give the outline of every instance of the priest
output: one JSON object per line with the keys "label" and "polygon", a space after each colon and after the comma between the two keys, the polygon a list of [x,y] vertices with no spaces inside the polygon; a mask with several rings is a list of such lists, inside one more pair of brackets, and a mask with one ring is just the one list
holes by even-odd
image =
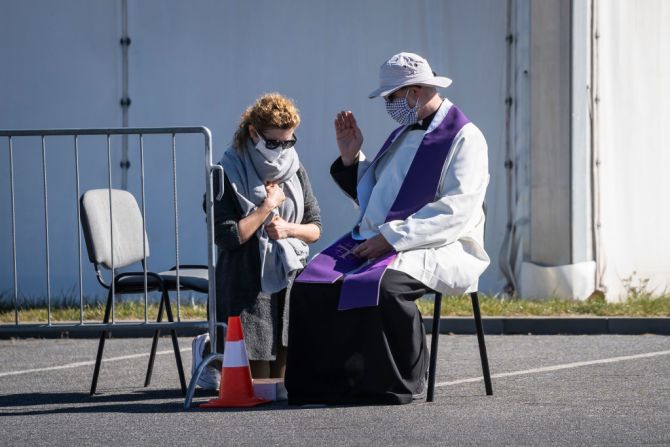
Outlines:
{"label": "priest", "polygon": [[393,56],[380,67],[380,85],[368,97],[383,97],[387,113],[399,124],[373,158],[367,158],[362,149],[364,138],[351,111],[340,111],[334,123],[340,157],[332,164],[330,172],[337,185],[358,205],[359,215],[355,227],[313,258],[297,278],[293,288],[290,315],[286,386],[290,404],[403,404],[425,395],[429,359],[424,326],[415,301],[427,293],[460,294],[476,289],[479,276],[490,263],[483,246],[484,224],[483,202],[489,179],[486,141],[480,130],[449,100],[440,96],[438,89],[448,87],[452,80],[435,74],[426,59],[416,54],[403,52]]}

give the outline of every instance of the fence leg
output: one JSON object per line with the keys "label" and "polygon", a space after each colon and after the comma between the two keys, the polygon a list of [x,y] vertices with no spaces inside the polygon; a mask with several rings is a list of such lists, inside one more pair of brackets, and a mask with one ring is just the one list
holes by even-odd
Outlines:
{"label": "fence leg", "polygon": [[191,404],[199,378],[205,367],[206,367],[212,362],[216,360],[223,362],[223,354],[215,353],[211,353],[205,358],[203,360],[198,366],[195,371],[192,372],[191,380],[185,397],[184,408],[186,410],[190,408]]}

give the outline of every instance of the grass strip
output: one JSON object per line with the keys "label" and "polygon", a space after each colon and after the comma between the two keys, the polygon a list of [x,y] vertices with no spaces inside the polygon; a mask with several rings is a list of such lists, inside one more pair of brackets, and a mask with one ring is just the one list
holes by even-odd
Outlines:
{"label": "grass strip", "polygon": [[[131,321],[144,320],[144,302],[123,301],[115,303],[115,320],[120,321]],[[47,307],[35,307],[19,309],[19,322],[24,323],[46,323],[48,319]],[[51,316],[51,322],[78,322],[80,318],[80,307],[60,307],[52,309]],[[206,320],[207,310],[205,304],[181,304],[180,310],[181,320]],[[102,322],[104,314],[104,305],[84,305],[83,316],[85,322]],[[1,309],[0,314],[0,323],[13,323],[15,319],[14,309]],[[149,321],[156,321],[158,313],[158,304],[149,304],[147,311]],[[176,306],[173,302],[172,307],[173,314],[176,320]],[[167,316],[164,309],[163,316],[163,321],[167,321]]]}
{"label": "grass strip", "polygon": [[[596,296],[583,301],[559,299],[536,300],[516,299],[502,299],[490,296],[479,295],[479,299],[482,316],[617,316],[640,317],[670,317],[670,296],[630,298],[621,302],[606,302],[604,298]],[[443,297],[441,312],[441,316],[472,316],[472,305],[468,295],[453,297]],[[419,299],[417,304],[423,315],[432,316],[433,308],[433,300]]]}
{"label": "grass strip", "polygon": [[[633,296],[622,302],[610,303],[598,295],[583,301],[559,299],[537,300],[515,299],[502,299],[491,296],[480,295],[480,308],[483,316],[615,316],[638,317],[670,317],[670,295],[656,297],[646,296]],[[473,314],[469,295],[443,297],[441,316],[469,316]],[[115,320],[131,321],[144,319],[144,302],[122,301],[115,304]],[[207,310],[205,304],[181,303],[181,320],[206,320]],[[19,309],[19,321],[23,323],[38,323],[47,321],[47,309],[43,307]],[[52,309],[52,322],[77,322],[80,318],[79,307],[66,307]],[[89,322],[101,322],[104,314],[104,306],[99,304],[84,306],[84,321]],[[433,304],[431,299],[417,299],[417,305],[424,316],[432,316]],[[15,317],[13,308],[2,308],[0,312],[0,323],[13,323]],[[158,313],[158,304],[150,304],[147,310],[149,321],[155,321]],[[173,312],[176,318],[176,307],[173,303]]]}

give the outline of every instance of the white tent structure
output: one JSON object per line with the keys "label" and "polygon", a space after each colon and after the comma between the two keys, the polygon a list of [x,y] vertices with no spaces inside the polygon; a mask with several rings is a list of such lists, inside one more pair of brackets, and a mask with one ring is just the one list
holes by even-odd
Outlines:
{"label": "white tent structure", "polygon": [[[670,16],[670,5],[662,1],[592,1],[531,2],[529,15],[523,2],[516,2],[517,36],[521,39],[528,35],[528,50],[519,40],[512,58],[515,72],[512,97],[517,96],[517,108],[513,114],[513,143],[509,144],[510,159],[517,162],[511,169],[510,191],[514,196],[511,212],[512,231],[507,250],[498,261],[514,280],[521,296],[562,296],[583,298],[600,289],[610,301],[623,298],[633,289],[663,293],[670,283],[669,238],[662,233],[661,225],[670,215],[660,203],[670,189],[670,181],[661,174],[668,156],[662,149],[670,145],[668,130],[663,125],[670,117],[667,106],[670,94],[666,80],[670,74],[670,34],[666,29]],[[523,22],[530,16],[529,33],[521,33]],[[527,80],[524,67],[526,59],[529,66]]]}
{"label": "white tent structure", "polygon": [[[491,182],[487,196],[486,247],[493,261],[479,285],[486,293],[517,292],[521,297],[587,297],[595,290],[603,290],[609,300],[620,299],[638,280],[649,279],[649,287],[660,293],[670,284],[670,237],[661,230],[670,213],[663,203],[670,190],[670,180],[662,175],[666,167],[670,95],[670,5],[662,0],[506,0],[443,0],[235,1],[202,0],[32,1],[7,0],[0,7],[0,129],[204,125],[213,131],[215,152],[220,155],[229,142],[242,109],[265,91],[278,91],[295,99],[303,118],[298,149],[321,204],[324,232],[316,251],[348,229],[356,212],[327,176],[328,166],[337,154],[331,120],[340,109],[353,109],[363,130],[368,152],[380,146],[393,125],[379,101],[369,101],[366,94],[376,86],[379,64],[398,51],[414,51],[427,57],[436,72],[451,77],[455,83],[443,92],[481,128],[489,143]],[[18,288],[25,297],[39,296],[46,289],[43,190],[39,141],[15,143],[14,152]],[[57,142],[49,147],[47,175],[50,203],[47,215],[54,235],[48,244],[52,267],[48,287],[64,293],[77,286],[76,202],[72,197],[72,159]],[[182,262],[199,263],[206,261],[206,240],[201,203],[203,188],[201,153],[188,153],[188,142],[179,154]],[[148,234],[154,242],[170,238],[174,223],[162,218],[169,182],[161,173],[172,168],[158,146],[148,160],[147,195],[154,205],[147,207]],[[13,287],[7,141],[0,140],[0,295]],[[137,154],[133,143],[114,142],[114,185],[138,192]],[[106,157],[95,142],[82,152],[82,188],[106,187]],[[153,242],[151,262],[172,258],[172,245]],[[88,294],[99,293],[91,271],[83,284]]]}

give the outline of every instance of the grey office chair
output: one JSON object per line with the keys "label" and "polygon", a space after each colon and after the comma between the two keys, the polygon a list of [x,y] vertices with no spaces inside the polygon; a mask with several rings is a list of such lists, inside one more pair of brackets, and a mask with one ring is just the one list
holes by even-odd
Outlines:
{"label": "grey office chair", "polygon": [[[144,270],[145,249],[147,258],[150,254],[148,239],[145,232],[141,213],[135,198],[127,191],[112,189],[87,190],[80,199],[81,221],[86,243],[89,260],[93,263],[99,283],[109,291],[103,321],[104,325],[109,322],[112,303],[112,285],[104,280],[101,267],[111,270],[113,265],[114,269],[121,268],[140,262]],[[175,267],[170,271],[159,273],[147,272],[147,291],[157,291],[162,294],[156,322],[162,322],[164,309],[169,322],[174,321],[168,292],[177,288]],[[207,293],[207,266],[180,266],[180,289],[189,289]],[[113,277],[115,294],[144,293],[144,271],[119,273]],[[95,393],[105,342],[109,331],[103,330],[100,337],[90,392],[91,396]],[[182,393],[186,393],[186,385],[176,330],[170,330]],[[161,331],[155,330],[147,373],[145,380],[145,387],[149,385],[152,373],[157,343]],[[113,215],[112,236],[110,236],[110,195],[112,203]]]}

